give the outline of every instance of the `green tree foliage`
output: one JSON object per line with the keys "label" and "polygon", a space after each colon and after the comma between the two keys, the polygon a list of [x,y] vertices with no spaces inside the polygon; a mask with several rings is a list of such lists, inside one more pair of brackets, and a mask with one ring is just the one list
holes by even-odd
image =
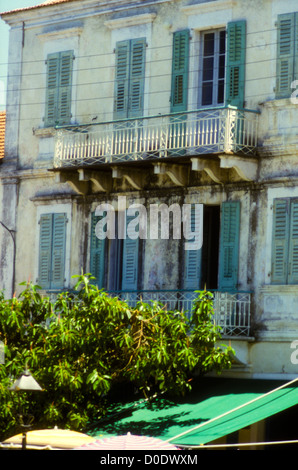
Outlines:
{"label": "green tree foliage", "polygon": [[[219,328],[214,325],[211,294],[205,291],[199,293],[190,319],[181,311],[166,311],[161,304],[139,302],[134,308],[115,297],[110,297],[91,283],[89,275],[80,275],[74,293],[61,293],[54,303],[40,295],[38,286],[26,284],[20,296],[7,300],[0,298],[0,339],[5,345],[5,364],[0,366],[0,419],[1,423],[0,438],[11,435],[17,425],[17,410],[21,404],[24,412],[32,411],[39,428],[57,426],[79,430],[83,430],[89,422],[99,419],[105,413],[105,399],[114,385],[131,383],[147,396],[158,390],[178,394],[185,393],[190,387],[190,378],[195,374],[204,374],[210,371],[220,372],[231,365],[231,347],[215,346],[220,338]],[[22,373],[26,364],[43,389],[43,393],[33,392],[24,394],[8,390],[14,379]]]}

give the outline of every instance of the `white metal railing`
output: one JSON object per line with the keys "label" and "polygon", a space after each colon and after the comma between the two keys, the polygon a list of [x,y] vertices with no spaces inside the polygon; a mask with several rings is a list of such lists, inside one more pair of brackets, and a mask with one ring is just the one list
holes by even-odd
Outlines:
{"label": "white metal railing", "polygon": [[[250,335],[251,319],[251,292],[225,292],[215,291],[211,293],[213,297],[213,306],[214,314],[213,319],[215,324],[220,327],[222,334],[228,336],[244,336],[246,337]],[[183,311],[187,316],[191,315],[194,302],[198,298],[198,293],[192,290],[140,290],[122,291],[107,291],[108,295],[119,298],[125,301],[129,306],[134,307],[139,300],[148,303],[158,302],[162,305],[166,311],[175,311],[173,310]],[[53,304],[57,299],[58,291],[47,292]],[[73,300],[77,303],[77,293],[73,291]]]}
{"label": "white metal railing", "polygon": [[184,113],[179,113],[118,121],[114,121],[95,124],[72,126],[57,128],[56,136],[54,162],[54,167],[85,165],[99,163],[113,163],[126,161],[143,160],[154,158],[164,158],[168,156],[195,155],[224,152],[229,153],[241,153],[247,155],[254,155],[257,147],[257,137],[258,113],[250,110],[241,110],[231,107],[203,109]]}
{"label": "white metal railing", "polygon": [[[249,336],[251,323],[250,321],[251,313],[251,293],[247,292],[222,292],[214,291],[213,295],[214,323],[220,327],[223,335],[232,336]],[[110,292],[110,295],[114,295],[126,301],[129,305],[134,306],[137,302],[141,300],[148,303],[155,302],[159,302],[164,305],[166,310],[170,311],[175,310],[183,311],[190,314],[195,300],[198,294],[194,291],[182,290],[155,290],[153,291],[145,290],[143,291],[120,291]]]}

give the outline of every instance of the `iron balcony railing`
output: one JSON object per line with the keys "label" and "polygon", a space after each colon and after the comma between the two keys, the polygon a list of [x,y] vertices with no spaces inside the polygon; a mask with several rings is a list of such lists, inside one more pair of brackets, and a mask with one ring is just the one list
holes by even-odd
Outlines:
{"label": "iron balcony railing", "polygon": [[[213,291],[213,306],[214,314],[213,319],[215,324],[220,327],[223,335],[232,336],[244,336],[248,337],[250,335],[251,319],[251,292],[225,292]],[[141,291],[110,291],[109,295],[118,297],[125,301],[131,306],[135,306],[138,301],[142,301],[147,303],[158,302],[163,305],[166,310],[171,311],[175,310],[184,311],[187,315],[191,314],[194,302],[199,294],[191,290],[143,290]]]}
{"label": "iron balcony railing", "polygon": [[67,166],[89,165],[103,163],[112,163],[191,155],[197,155],[215,153],[240,153],[246,155],[255,155],[257,144],[258,112],[250,110],[240,110],[233,107],[224,107],[222,108],[211,108],[182,113],[178,113],[94,124],[61,127],[57,127],[55,145],[54,164],[56,168]]}
{"label": "iron balcony railing", "polygon": [[[231,292],[209,291],[213,297],[213,309],[214,313],[213,318],[215,325],[219,326],[223,335],[233,337],[237,336],[246,337],[250,336],[251,328],[251,292],[241,292],[243,291]],[[107,294],[112,297],[117,297],[126,302],[129,306],[134,307],[140,301],[151,304],[155,302],[159,303],[164,307],[165,311],[183,311],[189,318],[193,309],[194,301],[198,298],[198,293],[192,290],[124,290],[118,290],[116,291],[107,291]],[[55,302],[60,291],[48,291],[51,302]],[[74,302],[78,301],[77,292],[71,292]]]}

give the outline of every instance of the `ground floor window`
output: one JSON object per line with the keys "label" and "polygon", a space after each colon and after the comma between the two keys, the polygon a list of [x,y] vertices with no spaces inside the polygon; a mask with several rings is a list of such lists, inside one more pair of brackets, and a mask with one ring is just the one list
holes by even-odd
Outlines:
{"label": "ground floor window", "polygon": [[65,257],[66,235],[66,229],[67,217],[65,213],[48,213],[46,214],[41,214],[39,222],[40,227],[39,248],[38,284],[44,289],[60,289],[64,287],[65,271]]}
{"label": "ground floor window", "polygon": [[272,258],[271,281],[274,284],[298,284],[298,199],[286,198],[278,198],[273,201],[273,219],[272,242]]}

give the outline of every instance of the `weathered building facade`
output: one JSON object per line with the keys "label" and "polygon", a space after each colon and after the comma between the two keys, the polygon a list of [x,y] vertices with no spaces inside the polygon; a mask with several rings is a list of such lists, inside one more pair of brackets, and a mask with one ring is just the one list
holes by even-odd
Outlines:
{"label": "weathered building facade", "polygon": [[[81,272],[91,272],[100,286],[133,302],[138,298],[161,300],[170,308],[188,308],[197,290],[206,287],[214,293],[215,319],[235,349],[238,362],[229,374],[246,377],[290,378],[297,373],[293,343],[298,337],[298,107],[296,93],[298,74],[298,14],[296,0],[222,0],[206,1],[174,0],[127,0],[107,1],[53,0],[36,7],[1,14],[10,27],[10,41],[5,158],[0,168],[1,221],[15,233],[15,251],[9,233],[0,232],[1,250],[0,281],[8,296],[17,289],[20,282],[31,279],[49,292],[73,288],[72,276]],[[202,204],[202,219],[196,221],[204,242],[200,249],[185,250],[186,236],[172,237],[172,229],[182,226],[183,204],[193,208]],[[120,237],[117,231],[123,216],[134,203],[139,212],[145,208],[146,232],[137,237]],[[150,234],[150,227],[158,215],[150,213],[162,204],[182,219],[170,218],[170,237]],[[102,203],[114,208],[116,237],[99,239],[94,228],[105,214],[96,210]],[[126,223],[133,221],[132,213],[126,216]]]}

